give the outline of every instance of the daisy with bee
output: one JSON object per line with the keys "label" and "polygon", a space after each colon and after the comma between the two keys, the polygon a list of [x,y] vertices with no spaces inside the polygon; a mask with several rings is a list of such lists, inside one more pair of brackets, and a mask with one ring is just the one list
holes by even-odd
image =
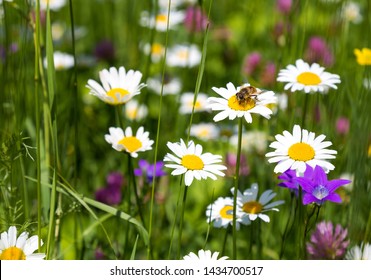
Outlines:
{"label": "daisy with bee", "polygon": [[219,88],[213,87],[212,89],[222,97],[212,97],[208,98],[209,106],[213,111],[221,111],[214,117],[214,121],[220,121],[227,118],[232,120],[238,117],[244,117],[248,123],[252,123],[252,113],[259,114],[268,119],[269,119],[272,112],[267,106],[269,104],[276,103],[275,93],[272,91],[267,91],[254,87],[247,83],[237,88],[232,83],[228,83],[226,88]]}

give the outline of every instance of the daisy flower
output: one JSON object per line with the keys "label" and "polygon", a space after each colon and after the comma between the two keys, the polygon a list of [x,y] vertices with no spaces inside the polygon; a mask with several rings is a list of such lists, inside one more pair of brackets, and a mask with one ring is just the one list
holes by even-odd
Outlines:
{"label": "daisy flower", "polygon": [[161,32],[165,32],[167,29],[167,25],[169,21],[169,29],[174,29],[178,24],[182,23],[185,17],[185,12],[183,11],[170,10],[170,14],[168,18],[168,14],[167,9],[164,9],[161,11],[156,15],[151,15],[146,11],[142,12],[141,16],[140,23],[142,26],[150,28],[154,28],[158,31]]}
{"label": "daisy flower", "polygon": [[[207,219],[207,223],[213,222],[214,227],[218,228],[222,227],[227,229],[228,225],[233,225],[233,198],[229,197],[225,198],[219,197],[215,202],[207,206],[206,215]],[[243,213],[239,205],[237,205],[236,218],[236,228],[239,229],[242,221],[241,217]],[[243,222],[251,222],[249,220]]]}
{"label": "daisy flower", "polygon": [[192,124],[191,128],[190,129],[190,135],[198,138],[205,141],[218,139],[216,138],[220,135],[220,131],[219,127],[212,123],[202,123],[198,124]]}
{"label": "daisy flower", "polygon": [[[53,57],[55,70],[63,70],[72,68],[74,65],[74,58],[72,55],[65,53],[57,51],[55,53],[54,51]],[[46,67],[47,69],[47,58],[45,57],[43,61],[45,69]]]}
{"label": "daisy flower", "polygon": [[105,69],[99,72],[99,75],[102,85],[95,81],[96,80],[89,79],[86,87],[90,89],[90,94],[96,96],[103,101],[109,104],[113,105],[117,105],[124,104],[130,100],[134,96],[140,94],[140,90],[146,85],[144,83],[140,83],[143,74],[139,71],[129,70],[127,73],[124,67],[116,68],[112,66],[109,70]]}
{"label": "daisy flower", "polygon": [[[28,238],[29,234],[28,232],[24,232],[20,234],[17,239],[17,229],[14,225],[8,228],[8,232],[1,233],[0,244],[0,260],[40,260],[45,258],[45,254],[41,253],[32,253],[38,249],[38,236],[36,235],[32,236]],[[41,246],[43,243],[41,239]]]}
{"label": "daisy flower", "polygon": [[[271,210],[276,211],[280,211],[276,208],[273,208],[284,203],[283,199],[275,202],[269,202],[277,195],[271,190],[265,190],[257,201],[258,189],[258,184],[255,183],[251,185],[251,188],[246,190],[242,194],[238,189],[237,194],[237,202],[243,213],[242,217],[242,223],[247,224],[248,220],[253,221],[259,218],[266,222],[270,222],[270,217],[267,215],[263,213]],[[232,195],[234,192],[234,188],[231,189]]]}
{"label": "daisy flower", "polygon": [[148,86],[149,90],[150,89],[157,94],[161,94],[161,89],[162,87],[163,95],[175,95],[180,93],[182,86],[181,80],[178,78],[172,77],[168,75],[165,75],[165,78],[162,85],[162,78],[161,76],[157,76],[153,78],[148,78],[147,82]]}
{"label": "daisy flower", "polygon": [[350,249],[346,254],[345,259],[350,260],[371,260],[371,244],[368,243],[364,244],[363,243],[359,246],[355,246]]}
{"label": "daisy flower", "polygon": [[[66,0],[40,0],[40,9],[42,10],[46,10],[48,5],[49,5],[50,10],[57,11],[61,9],[61,8],[65,6],[66,2]],[[36,0],[34,1],[36,4]]]}
{"label": "daisy flower", "polygon": [[220,121],[229,118],[231,121],[237,117],[244,117],[247,122],[250,123],[252,122],[252,118],[251,114],[254,113],[259,114],[268,119],[269,119],[272,112],[266,105],[268,104],[275,103],[276,99],[273,91],[264,92],[256,87],[256,96],[247,98],[244,102],[238,101],[236,94],[240,92],[240,90],[250,86],[250,84],[245,84],[242,86],[236,88],[232,83],[228,83],[226,88],[219,88],[213,87],[212,89],[223,98],[212,97],[208,98],[209,106],[213,111],[221,111],[213,119],[215,122]]}
{"label": "daisy flower", "polygon": [[171,67],[193,67],[199,64],[201,60],[201,52],[197,46],[195,45],[176,45],[168,50],[168,53],[166,59],[167,65]]}
{"label": "daisy flower", "polygon": [[201,261],[199,260],[206,261],[225,260],[229,258],[226,256],[224,256],[218,259],[219,252],[214,252],[213,254],[210,250],[206,250],[206,251],[201,249],[200,251],[199,249],[197,256],[196,254],[192,252],[182,258],[185,260],[190,261]]}
{"label": "daisy flower", "polygon": [[111,144],[114,149],[118,151],[124,151],[130,154],[134,158],[138,157],[138,152],[148,151],[152,149],[152,145],[154,141],[148,138],[150,132],[145,132],[143,127],[140,127],[137,131],[135,137],[130,126],[126,128],[125,132],[120,128],[109,127],[109,134],[105,134],[105,140],[110,144]]}
{"label": "daisy flower", "polygon": [[[188,92],[184,93],[183,93],[180,99],[180,103],[181,105],[179,109],[180,113],[183,114],[190,114],[192,113],[194,98],[194,93]],[[194,112],[200,112],[209,110],[207,106],[207,95],[204,93],[200,93],[197,95],[197,99],[194,105]]]}
{"label": "daisy flower", "polygon": [[226,175],[220,170],[224,170],[227,168],[225,166],[216,164],[222,162],[222,157],[219,155],[214,155],[210,153],[202,153],[203,147],[199,144],[195,145],[193,141],[189,141],[187,146],[184,141],[180,138],[180,143],[174,143],[168,142],[167,145],[168,147],[175,155],[168,153],[165,155],[164,160],[166,162],[174,162],[170,164],[165,164],[165,167],[172,168],[174,169],[170,175],[178,175],[185,174],[185,185],[190,186],[194,179],[199,180],[208,178],[208,177],[214,180],[218,180],[217,179],[216,175],[222,176]]}
{"label": "daisy flower", "polygon": [[282,82],[286,82],[284,89],[287,90],[291,88],[291,93],[300,90],[304,90],[305,93],[320,92],[324,93],[330,88],[338,89],[335,84],[340,83],[340,76],[338,75],[329,73],[324,71],[325,68],[316,63],[310,65],[301,59],[296,60],[296,65],[288,65],[286,69],[281,69],[278,75],[277,81]]}
{"label": "daisy flower", "polygon": [[278,133],[275,137],[277,141],[270,144],[269,147],[277,149],[273,152],[266,153],[266,157],[272,157],[267,161],[270,163],[278,163],[274,169],[274,173],[282,173],[289,169],[294,169],[300,173],[304,172],[307,164],[313,167],[318,165],[324,168],[326,172],[334,169],[334,166],[326,160],[335,158],[334,154],[338,154],[335,150],[325,149],[333,144],[329,141],[322,141],[327,137],[323,134],[315,138],[315,133],[309,132],[305,129],[301,129],[299,125],[294,125],[293,131],[292,135],[289,131],[284,131],[282,135]]}
{"label": "daisy flower", "polygon": [[160,61],[163,57],[165,53],[165,48],[162,44],[158,43],[153,43],[152,45],[148,43],[143,46],[143,50],[145,54],[149,55],[150,53],[152,62],[156,63]]}
{"label": "daisy flower", "polygon": [[130,100],[130,101],[126,103],[125,109],[125,113],[126,117],[130,120],[134,120],[138,121],[143,119],[147,116],[148,112],[148,110],[147,106],[143,105],[141,105],[135,100]]}
{"label": "daisy flower", "polygon": [[353,24],[357,24],[360,23],[363,19],[363,17],[361,13],[361,9],[359,4],[355,2],[346,2],[343,7],[342,11],[342,15],[345,20],[345,21],[355,23]]}

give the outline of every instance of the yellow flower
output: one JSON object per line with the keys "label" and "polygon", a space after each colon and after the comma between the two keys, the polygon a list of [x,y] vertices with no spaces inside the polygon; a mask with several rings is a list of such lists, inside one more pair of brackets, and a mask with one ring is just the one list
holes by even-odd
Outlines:
{"label": "yellow flower", "polygon": [[355,49],[354,52],[355,56],[356,54],[357,63],[361,65],[371,65],[371,49],[367,48],[362,48],[362,50],[358,49]]}

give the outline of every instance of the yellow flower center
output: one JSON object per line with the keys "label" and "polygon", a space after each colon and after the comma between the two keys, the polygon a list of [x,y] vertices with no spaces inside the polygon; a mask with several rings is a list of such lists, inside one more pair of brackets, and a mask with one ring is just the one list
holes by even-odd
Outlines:
{"label": "yellow flower center", "polygon": [[321,79],[320,78],[317,74],[310,72],[303,72],[297,76],[297,82],[298,82],[304,85],[317,85],[321,83]]}
{"label": "yellow flower center", "polygon": [[189,52],[185,50],[181,50],[183,51],[179,51],[177,54],[178,57],[183,60],[187,60],[189,55]]}
{"label": "yellow flower center", "polygon": [[254,99],[252,98],[247,98],[245,101],[241,102],[238,101],[235,95],[232,95],[228,100],[228,106],[232,109],[236,111],[247,111],[255,107],[256,103]]}
{"label": "yellow flower center", "polygon": [[160,14],[156,16],[156,22],[160,22],[165,23],[167,22],[167,16],[164,14]]}
{"label": "yellow flower center", "polygon": [[133,108],[135,109],[129,109],[127,112],[127,117],[132,120],[134,120],[137,116],[138,112],[137,108]]}
{"label": "yellow flower center", "polygon": [[185,167],[190,170],[202,170],[204,166],[204,164],[201,158],[195,155],[191,154],[192,155],[186,155],[182,157],[181,164]]}
{"label": "yellow flower center", "polygon": [[208,129],[204,128],[205,129],[201,129],[198,134],[200,137],[206,137],[210,135],[210,131]]}
{"label": "yellow flower center", "polygon": [[288,150],[288,154],[290,158],[296,161],[308,161],[314,158],[315,154],[315,151],[312,146],[308,145],[310,144],[299,142],[301,143],[296,143],[292,145],[291,146]]}
{"label": "yellow flower center", "polygon": [[222,218],[232,220],[233,218],[233,206],[229,205],[225,205],[220,211],[219,213]]}
{"label": "yellow flower center", "polygon": [[126,90],[122,88],[113,88],[106,93],[106,94],[111,97],[112,97],[114,101],[109,103],[113,104],[121,104],[125,102],[120,101],[122,97],[129,94],[130,93]]}
{"label": "yellow flower center", "polygon": [[118,143],[122,145],[131,153],[136,151],[140,148],[142,147],[142,143],[139,139],[134,136],[129,136],[131,137],[125,137],[118,142]]}
{"label": "yellow flower center", "polygon": [[23,251],[19,248],[14,246],[15,247],[10,247],[2,251],[2,252],[0,255],[0,260],[26,260],[26,256]]}
{"label": "yellow flower center", "polygon": [[151,54],[160,55],[161,55],[163,51],[163,48],[161,44],[155,43],[152,46],[151,52],[153,53]]}
{"label": "yellow flower center", "polygon": [[249,201],[242,206],[242,210],[247,213],[252,214],[256,214],[261,212],[263,208],[261,204],[259,202],[255,201]]}

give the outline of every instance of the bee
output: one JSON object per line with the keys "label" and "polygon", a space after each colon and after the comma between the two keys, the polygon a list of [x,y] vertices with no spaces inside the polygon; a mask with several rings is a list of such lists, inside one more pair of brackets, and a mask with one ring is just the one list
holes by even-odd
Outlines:
{"label": "bee", "polygon": [[259,93],[258,91],[255,87],[251,86],[247,86],[242,88],[236,94],[236,98],[239,104],[242,105],[246,105],[252,98],[256,99],[258,95],[262,93],[261,90]]}

